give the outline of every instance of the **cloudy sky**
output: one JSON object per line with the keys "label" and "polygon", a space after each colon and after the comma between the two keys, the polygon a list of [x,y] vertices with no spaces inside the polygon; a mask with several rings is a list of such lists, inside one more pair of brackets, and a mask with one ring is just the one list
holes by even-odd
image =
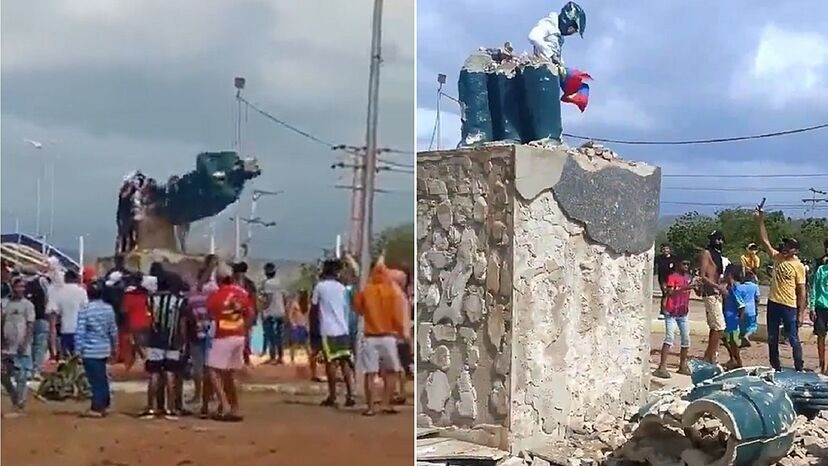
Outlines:
{"label": "cloudy sky", "polygon": [[[35,230],[35,181],[46,160],[54,161],[57,173],[55,231],[56,244],[73,246],[78,235],[87,235],[87,247],[97,254],[109,254],[113,248],[116,192],[123,176],[137,167],[160,180],[193,169],[197,152],[230,149],[233,143],[235,110],[233,76],[247,77],[246,97],[281,118],[335,144],[364,145],[372,8],[372,0],[234,1],[204,0],[86,0],[2,1],[2,223],[7,232],[18,218],[23,231]],[[349,172],[330,170],[337,157],[330,149],[278,127],[251,112],[244,126],[244,151],[258,157],[265,174],[254,183],[257,188],[286,191],[281,197],[259,200],[260,216],[279,223],[275,229],[254,232],[253,255],[297,259],[317,257],[322,247],[332,247],[336,233],[347,230],[349,193],[333,186],[350,181]],[[414,150],[414,5],[408,1],[389,1],[384,12],[384,57],[380,90],[380,146],[404,150]],[[376,228],[412,220],[413,175],[402,173],[382,173],[378,185],[394,192],[377,197]],[[231,208],[217,220],[220,247],[232,247]],[[191,241],[203,244],[208,225],[195,225]],[[45,143],[40,151],[24,142],[24,137]],[[396,161],[411,164],[413,155],[400,155]],[[46,201],[41,224],[48,225]],[[241,211],[249,210],[249,196]]]}
{"label": "cloudy sky", "polygon": [[[761,1],[664,1],[580,0],[588,16],[585,38],[569,37],[564,46],[565,63],[588,72],[595,78],[591,86],[590,105],[584,115],[568,104],[564,109],[564,131],[574,134],[628,140],[674,140],[747,135],[828,123],[828,3],[818,0]],[[650,162],[664,167],[662,214],[674,214],[689,210],[712,212],[717,207],[703,204],[731,204],[756,205],[765,195],[768,205],[800,204],[810,186],[828,191],[828,176],[804,178],[677,178],[672,175],[828,174],[828,129],[822,131],[772,139],[720,145],[647,147],[610,145],[624,158]],[[464,59],[479,46],[496,47],[510,40],[518,50],[530,50],[526,36],[538,19],[565,3],[536,0],[460,0],[449,2],[418,1],[417,143],[420,150],[428,147],[435,118],[436,74],[448,74],[447,92],[456,96],[456,80]],[[443,103],[442,148],[456,146],[461,125],[455,103]],[[826,216],[828,209],[811,210],[810,215]],[[804,208],[786,209],[791,215],[803,215]]]}

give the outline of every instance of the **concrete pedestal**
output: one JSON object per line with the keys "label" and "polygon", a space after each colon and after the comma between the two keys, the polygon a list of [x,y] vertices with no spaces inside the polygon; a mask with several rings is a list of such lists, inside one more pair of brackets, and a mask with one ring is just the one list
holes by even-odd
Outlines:
{"label": "concrete pedestal", "polygon": [[660,168],[622,161],[599,149],[569,150],[565,147],[541,148],[514,144],[463,150],[420,153],[417,164],[418,201],[417,205],[418,265],[418,425],[452,427],[454,437],[508,450],[513,454],[561,439],[572,421],[593,419],[599,413],[622,413],[628,406],[640,404],[647,394],[653,247],[656,232],[660,181]]}

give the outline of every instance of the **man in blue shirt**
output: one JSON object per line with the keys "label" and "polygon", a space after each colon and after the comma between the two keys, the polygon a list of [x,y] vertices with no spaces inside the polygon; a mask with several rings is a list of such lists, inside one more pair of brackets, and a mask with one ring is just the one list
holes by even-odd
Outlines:
{"label": "man in blue shirt", "polygon": [[89,382],[92,395],[91,400],[91,407],[85,416],[97,418],[105,416],[111,402],[107,369],[107,359],[117,357],[118,343],[118,330],[114,311],[111,305],[103,302],[104,286],[99,282],[93,282],[87,289],[89,303],[83,306],[78,313],[77,327],[75,331],[75,349],[82,359],[86,376]]}

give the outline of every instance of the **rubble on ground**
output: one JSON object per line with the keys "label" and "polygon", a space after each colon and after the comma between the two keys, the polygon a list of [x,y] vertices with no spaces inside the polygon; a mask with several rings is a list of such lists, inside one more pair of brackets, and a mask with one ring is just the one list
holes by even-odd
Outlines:
{"label": "rubble on ground", "polygon": [[[719,420],[711,418],[701,419],[693,430],[684,431],[681,427],[653,423],[638,431],[638,423],[628,419],[618,419],[602,414],[592,422],[581,422],[571,425],[566,440],[556,446],[557,452],[545,450],[543,457],[529,454],[518,460],[510,458],[509,466],[713,466],[730,464],[719,462],[727,452],[730,434]],[[828,465],[828,413],[824,412],[812,420],[799,415],[795,424],[795,438],[793,447],[786,457],[773,464],[788,466],[809,466]],[[678,425],[687,402],[675,397],[663,405],[664,413],[668,418],[673,417]]]}
{"label": "rubble on ground", "polygon": [[696,361],[692,366],[694,385],[684,388],[672,388],[651,392],[648,402],[641,409],[618,418],[602,413],[591,419],[572,419],[568,425],[565,439],[554,444],[524,453],[520,458],[508,458],[501,466],[828,466],[828,411],[824,408],[828,385],[825,379],[811,373],[778,372],[762,367],[743,368],[726,372],[719,366]]}
{"label": "rubble on ground", "polygon": [[[532,466],[630,466],[639,465],[662,466],[769,466],[773,464],[788,466],[828,465],[828,411],[816,411],[828,384],[812,374],[780,373],[761,367],[739,369],[725,373],[720,366],[696,362],[693,377],[695,384],[691,387],[666,389],[651,393],[649,402],[636,413],[629,413],[621,420],[602,413],[593,422],[571,422],[566,440],[556,445],[555,450],[543,449],[543,456],[528,456],[523,463]],[[804,391],[810,394],[810,400],[798,399]],[[732,410],[741,404],[749,408]]]}

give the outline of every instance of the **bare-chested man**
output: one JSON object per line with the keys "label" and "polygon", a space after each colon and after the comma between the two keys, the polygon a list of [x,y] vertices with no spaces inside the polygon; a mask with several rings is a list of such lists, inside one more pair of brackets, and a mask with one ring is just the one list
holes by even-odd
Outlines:
{"label": "bare-chested man", "polygon": [[699,291],[704,303],[707,323],[709,328],[709,336],[707,348],[704,355],[704,360],[712,363],[716,362],[718,349],[725,326],[725,322],[723,310],[723,299],[719,288],[710,283],[718,284],[723,274],[722,248],[725,241],[724,236],[719,230],[714,230],[709,236],[709,244],[701,253],[699,259],[700,278],[702,283]]}

